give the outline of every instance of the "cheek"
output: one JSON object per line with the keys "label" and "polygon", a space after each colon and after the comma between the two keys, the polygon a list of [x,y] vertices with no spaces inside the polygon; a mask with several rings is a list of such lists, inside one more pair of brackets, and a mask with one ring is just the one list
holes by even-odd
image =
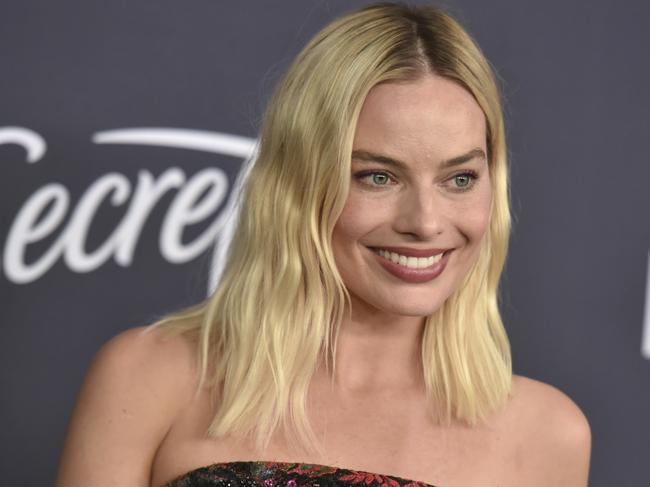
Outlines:
{"label": "cheek", "polygon": [[351,192],[335,226],[333,234],[333,244],[339,246],[359,240],[372,231],[372,230],[378,223],[380,213],[377,208],[377,205],[360,195]]}
{"label": "cheek", "polygon": [[490,187],[489,189],[476,194],[476,198],[459,209],[458,214],[458,224],[461,231],[469,241],[474,242],[480,241],[487,232],[490,224],[492,196]]}
{"label": "cheek", "polygon": [[340,260],[351,253],[351,244],[362,235],[361,229],[363,221],[361,208],[353,199],[349,198],[333,230],[332,244],[336,260]]}

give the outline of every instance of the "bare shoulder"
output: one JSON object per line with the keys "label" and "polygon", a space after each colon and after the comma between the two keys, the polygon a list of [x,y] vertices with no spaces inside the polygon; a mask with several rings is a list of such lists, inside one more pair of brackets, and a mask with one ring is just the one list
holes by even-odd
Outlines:
{"label": "bare shoulder", "polygon": [[181,336],[171,336],[157,328],[139,327],[121,333],[104,344],[97,353],[85,377],[69,424],[60,464],[57,486],[102,485],[149,486],[151,462],[159,445],[185,402],[191,398],[195,387],[195,373],[194,348],[190,342]]}
{"label": "bare shoulder", "polygon": [[540,469],[540,475],[546,475],[549,481],[553,480],[553,485],[586,486],[588,474],[591,445],[591,430],[586,416],[575,402],[567,395],[555,387],[539,381],[521,376],[514,376],[512,397],[513,413],[517,427],[526,446],[526,454],[532,459],[531,466]]}
{"label": "bare shoulder", "polygon": [[114,337],[101,347],[96,356],[90,371],[101,371],[104,367],[112,369],[116,372],[128,372],[127,376],[132,376],[134,372],[142,378],[163,384],[172,385],[178,380],[180,384],[188,386],[186,379],[194,372],[195,361],[194,356],[195,350],[193,344],[182,336],[172,334],[158,327],[146,326],[128,329]]}
{"label": "bare shoulder", "polygon": [[[137,401],[142,401],[139,405],[143,408],[155,403],[155,411],[162,414],[178,408],[178,398],[184,393],[191,393],[194,382],[195,363],[193,346],[189,341],[181,336],[171,334],[157,327],[148,326],[129,329],[112,338],[99,349],[90,367],[84,382],[79,399],[86,399],[85,395],[91,396],[99,394],[115,396],[131,403],[131,407],[138,407]],[[157,402],[163,399],[169,400]]]}
{"label": "bare shoulder", "polygon": [[580,443],[590,439],[590,428],[587,418],[577,404],[567,395],[554,386],[529,378],[521,376],[513,376],[513,400],[518,403],[519,414],[530,420],[529,424],[534,428],[546,431],[550,434],[558,435],[557,440],[567,443],[575,442]]}

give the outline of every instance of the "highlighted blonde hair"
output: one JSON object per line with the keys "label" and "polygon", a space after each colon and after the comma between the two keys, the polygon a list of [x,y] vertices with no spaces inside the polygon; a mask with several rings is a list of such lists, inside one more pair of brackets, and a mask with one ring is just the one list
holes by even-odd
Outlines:
{"label": "highlighted blonde hair", "polygon": [[485,114],[490,177],[493,193],[490,224],[478,260],[461,285],[433,316],[427,317],[422,342],[422,366],[433,417],[438,422],[458,420],[474,426],[506,402],[512,379],[510,348],[498,309],[497,287],[506,256],[510,226],[505,135],[500,97],[492,70],[477,45],[455,19],[433,7],[382,3],[339,17],[319,32],[298,55],[270,100],[261,131],[259,153],[242,194],[241,210],[223,273],[215,292],[204,303],[160,320],[156,325],[195,336],[198,347],[201,385],[213,386],[219,398],[219,409],[208,431],[213,436],[255,436],[259,446],[267,445],[273,433],[281,429],[308,448],[319,444],[307,418],[306,397],[312,374],[323,357],[331,374],[335,364],[337,327],[349,306],[349,297],[336,265],[331,246],[332,231],[347,198],[354,131],[361,108],[370,89],[379,83],[414,80],[432,73],[452,80],[471,92]]}

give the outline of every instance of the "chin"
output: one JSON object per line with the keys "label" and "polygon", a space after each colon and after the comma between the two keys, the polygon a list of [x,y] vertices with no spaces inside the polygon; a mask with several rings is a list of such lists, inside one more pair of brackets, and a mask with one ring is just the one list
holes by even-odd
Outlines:
{"label": "chin", "polygon": [[391,302],[384,302],[382,308],[385,311],[399,316],[418,317],[427,317],[437,312],[444,303],[444,301],[438,303],[432,302],[430,299],[425,301],[415,301],[403,300],[393,306],[390,306]]}

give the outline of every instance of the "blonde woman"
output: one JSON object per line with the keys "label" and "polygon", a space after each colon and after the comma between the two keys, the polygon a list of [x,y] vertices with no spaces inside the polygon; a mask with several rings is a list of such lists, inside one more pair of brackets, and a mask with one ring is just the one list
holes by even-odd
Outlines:
{"label": "blonde woman", "polygon": [[70,425],[59,472],[58,486],[180,487],[254,485],[275,486],[323,485],[467,487],[471,486],[586,487],[590,452],[590,429],[582,412],[564,393],[542,383],[512,374],[509,345],[497,307],[497,288],[506,253],[510,225],[505,134],[498,90],[490,66],[475,43],[457,22],[436,8],[377,4],[339,18],[319,32],[299,54],[271,99],[262,128],[259,152],[242,197],[242,209],[222,278],[214,294],[203,303],[142,329],[128,330],[100,350],[86,378]]}

